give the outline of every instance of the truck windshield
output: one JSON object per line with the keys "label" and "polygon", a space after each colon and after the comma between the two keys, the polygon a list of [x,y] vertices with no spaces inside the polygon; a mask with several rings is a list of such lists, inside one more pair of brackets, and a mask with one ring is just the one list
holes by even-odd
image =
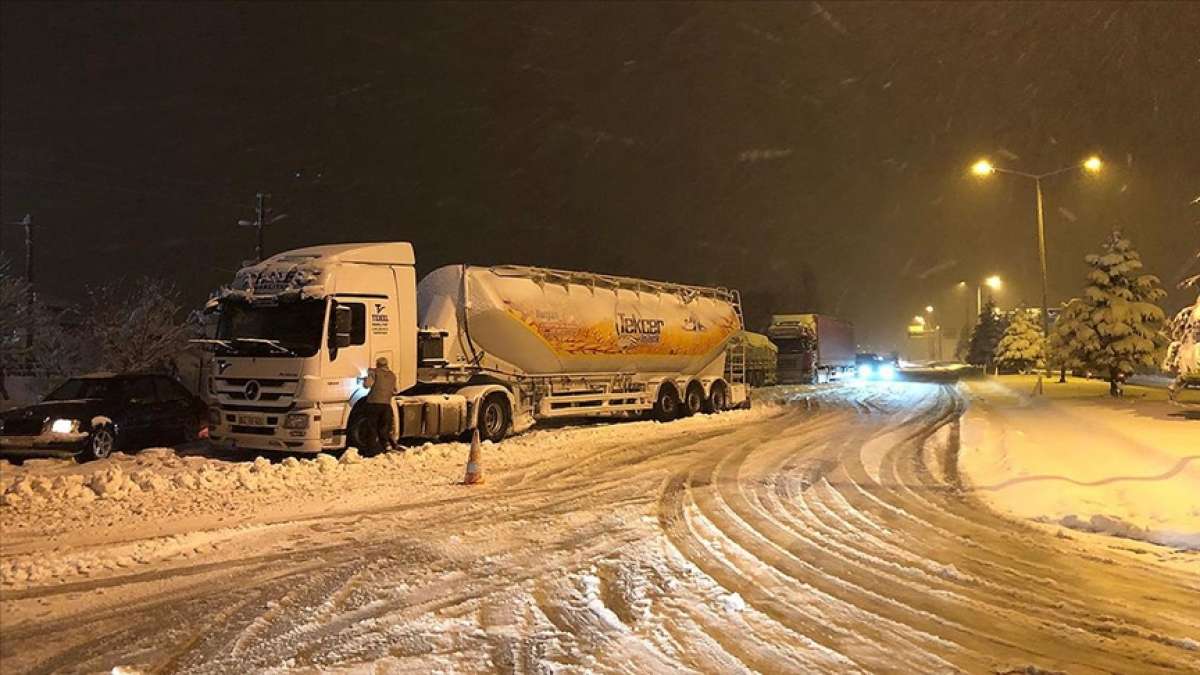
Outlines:
{"label": "truck windshield", "polygon": [[249,354],[265,356],[314,356],[320,348],[323,334],[326,302],[318,300],[307,300],[274,305],[254,305],[237,301],[225,301],[222,305],[216,338],[230,343],[233,350],[240,354]]}
{"label": "truck windshield", "polygon": [[798,338],[772,338],[780,353],[790,354],[793,353],[801,353],[813,351],[815,345],[813,340],[809,337],[802,337]]}

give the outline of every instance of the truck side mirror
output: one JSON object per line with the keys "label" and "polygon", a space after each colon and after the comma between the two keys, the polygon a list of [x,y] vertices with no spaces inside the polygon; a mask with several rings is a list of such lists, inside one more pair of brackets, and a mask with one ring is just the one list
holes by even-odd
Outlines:
{"label": "truck side mirror", "polygon": [[352,322],[352,313],[350,307],[336,304],[330,327],[329,342],[329,347],[334,350],[350,346],[351,344]]}

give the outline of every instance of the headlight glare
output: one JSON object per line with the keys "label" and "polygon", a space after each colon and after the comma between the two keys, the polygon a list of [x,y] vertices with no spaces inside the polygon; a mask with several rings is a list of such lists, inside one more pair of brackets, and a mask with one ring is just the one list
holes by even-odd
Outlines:
{"label": "headlight glare", "polygon": [[78,420],[68,419],[54,419],[50,425],[50,430],[52,433],[63,434],[67,434],[75,432],[78,428],[79,424]]}
{"label": "headlight glare", "polygon": [[881,378],[888,380],[893,380],[896,375],[895,367],[889,364],[885,364],[880,367],[879,373]]}
{"label": "headlight glare", "polygon": [[871,377],[872,373],[872,369],[870,365],[863,364],[859,366],[857,370],[858,377],[865,379]]}

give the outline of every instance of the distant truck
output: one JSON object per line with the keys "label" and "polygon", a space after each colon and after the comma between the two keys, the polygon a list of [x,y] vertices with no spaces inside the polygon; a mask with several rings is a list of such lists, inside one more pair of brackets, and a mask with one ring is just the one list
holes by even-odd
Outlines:
{"label": "distant truck", "polygon": [[209,307],[218,313],[214,337],[204,340],[215,351],[210,379],[210,436],[248,449],[314,452],[351,446],[369,448],[377,444],[360,404],[367,392],[363,384],[377,357],[386,357],[397,376],[400,393],[394,400],[392,439],[455,437],[477,430],[483,439],[495,441],[539,419],[645,413],[664,421],[702,411],[720,411],[748,402],[743,368],[726,371],[726,343],[743,328],[737,291],[532,267],[452,265],[436,269],[417,284],[413,251],[409,243],[365,243],[318,246],[285,252],[239,271],[233,283],[216,294]]}
{"label": "distant truck", "polygon": [[855,368],[856,346],[852,324],[828,315],[814,314],[782,314],[773,316],[766,334],[778,348],[777,380],[782,384],[807,384],[820,383],[851,376]]}
{"label": "distant truck", "polygon": [[777,384],[777,376],[778,349],[765,335],[748,331],[742,331],[731,339],[731,358],[739,358],[733,355],[739,350],[744,353],[745,371],[745,382],[752,387],[759,387]]}

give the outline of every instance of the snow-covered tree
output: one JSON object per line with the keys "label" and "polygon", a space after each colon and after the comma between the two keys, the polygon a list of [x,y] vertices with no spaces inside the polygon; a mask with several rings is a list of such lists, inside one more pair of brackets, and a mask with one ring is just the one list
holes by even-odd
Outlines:
{"label": "snow-covered tree", "polygon": [[972,325],[968,323],[961,328],[955,347],[955,357],[959,360],[965,362],[969,352],[970,340],[972,332]]}
{"label": "snow-covered tree", "polygon": [[1023,372],[1042,363],[1044,351],[1044,340],[1040,327],[1031,319],[1027,310],[1020,308],[1015,313],[1014,317],[1005,330],[995,349],[994,356],[999,367]]}
{"label": "snow-covered tree", "polygon": [[34,292],[25,277],[13,273],[11,264],[5,259],[0,258],[0,400],[9,399],[5,378],[16,373],[45,380],[69,372],[78,359],[80,342],[78,334],[68,328],[69,318],[64,310],[48,308]]}
{"label": "snow-covered tree", "polygon": [[1006,327],[1005,322],[997,313],[995,303],[990,299],[983,307],[972,333],[967,355],[967,362],[973,365],[987,366],[991,364],[996,347]]}
{"label": "snow-covered tree", "polygon": [[[1192,305],[1181,308],[1169,324],[1167,332],[1171,340],[1162,366],[1164,370],[1176,374],[1176,378],[1169,388],[1173,401],[1186,382],[1193,381],[1200,381],[1200,294]],[[1200,290],[1200,274],[1185,279],[1179,286],[1182,288],[1192,287]],[[1200,250],[1195,257],[1200,260]]]}
{"label": "snow-covered tree", "polygon": [[119,281],[90,290],[86,311],[88,333],[94,341],[92,346],[94,364],[98,369],[119,372],[150,370],[175,371],[175,358],[187,348],[192,329],[174,286],[164,281],[146,278],[133,283]]}
{"label": "snow-covered tree", "polygon": [[1091,269],[1088,274],[1083,300],[1086,306],[1085,330],[1079,330],[1076,335],[1078,352],[1090,369],[1108,373],[1111,395],[1120,395],[1119,381],[1138,367],[1155,365],[1166,340],[1162,333],[1165,317],[1163,310],[1156,303],[1166,295],[1157,276],[1140,273],[1143,267],[1139,254],[1120,232],[1114,232],[1103,245],[1103,253],[1086,256],[1085,261]]}
{"label": "snow-covered tree", "polygon": [[1084,347],[1086,337],[1094,332],[1090,327],[1087,320],[1090,314],[1089,305],[1081,298],[1073,298],[1063,306],[1051,330],[1047,343],[1047,358],[1050,365],[1060,371],[1060,382],[1066,382],[1066,371],[1086,368],[1087,356]]}

